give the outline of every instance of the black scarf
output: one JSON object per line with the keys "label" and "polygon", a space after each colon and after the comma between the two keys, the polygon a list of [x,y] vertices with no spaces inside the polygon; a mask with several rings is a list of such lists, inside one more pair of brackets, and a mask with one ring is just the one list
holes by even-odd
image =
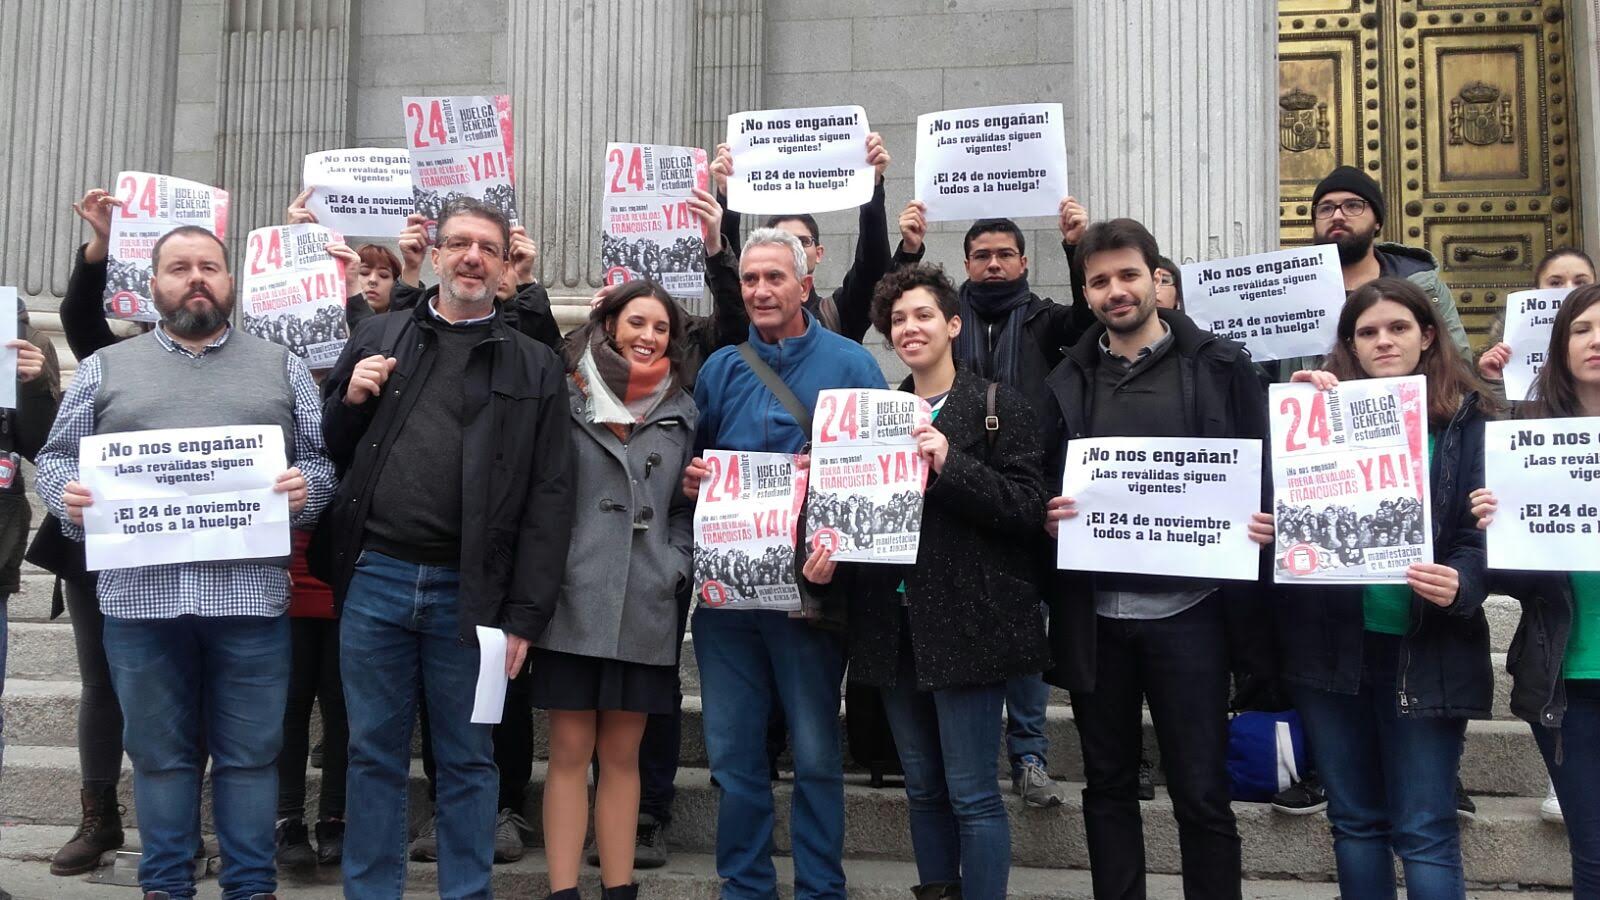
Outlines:
{"label": "black scarf", "polygon": [[[1023,325],[1031,295],[1027,275],[1009,282],[978,282],[967,280],[959,289],[960,314],[965,325],[957,337],[954,349],[956,360],[983,378],[1016,387],[1020,380],[1020,359]],[[988,326],[1003,319],[999,334],[991,351]]]}

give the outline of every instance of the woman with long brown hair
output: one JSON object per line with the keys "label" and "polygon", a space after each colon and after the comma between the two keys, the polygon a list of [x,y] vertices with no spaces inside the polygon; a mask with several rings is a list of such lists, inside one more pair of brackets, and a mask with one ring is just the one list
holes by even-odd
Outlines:
{"label": "woman with long brown hair", "polygon": [[[1394,855],[1403,863],[1408,894],[1414,900],[1465,897],[1455,791],[1467,719],[1490,717],[1493,690],[1487,623],[1482,608],[1486,592],[1484,539],[1469,508],[1468,493],[1483,484],[1483,428],[1487,405],[1480,382],[1457,352],[1428,296],[1405,279],[1378,278],[1352,293],[1343,307],[1326,370],[1296,372],[1293,379],[1327,389],[1342,381],[1423,374],[1426,378],[1434,561],[1409,566],[1406,585],[1332,586],[1283,586],[1278,619],[1284,654],[1284,673],[1327,792],[1339,882],[1345,897],[1395,898]],[[1270,544],[1275,529],[1272,515],[1258,513],[1250,528],[1252,539]]]}

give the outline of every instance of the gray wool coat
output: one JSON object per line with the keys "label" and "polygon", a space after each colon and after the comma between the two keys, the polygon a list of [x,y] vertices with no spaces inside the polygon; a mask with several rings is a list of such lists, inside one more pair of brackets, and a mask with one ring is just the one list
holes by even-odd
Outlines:
{"label": "gray wool coat", "polygon": [[569,378],[576,508],[561,594],[553,618],[535,646],[546,650],[649,665],[677,665],[679,645],[675,591],[692,576],[693,503],[681,493],[681,474],[692,458],[697,411],[691,396],[681,390],[662,400],[624,444],[607,426],[586,421],[583,396]]}

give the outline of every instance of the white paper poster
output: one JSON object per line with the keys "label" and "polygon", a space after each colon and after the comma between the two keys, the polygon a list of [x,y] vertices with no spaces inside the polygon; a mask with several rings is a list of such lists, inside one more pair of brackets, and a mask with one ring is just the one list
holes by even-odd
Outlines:
{"label": "white paper poster", "polygon": [[918,116],[914,196],[925,204],[927,221],[966,220],[988,217],[1057,217],[1061,201],[1068,195],[1063,109],[1060,103],[1029,103],[942,111]]}
{"label": "white paper poster", "polygon": [[1525,400],[1534,385],[1546,359],[1555,318],[1571,288],[1518,291],[1509,294],[1506,299],[1504,340],[1511,348],[1511,357],[1503,372],[1507,399],[1515,401]]}
{"label": "white paper poster", "polygon": [[404,149],[384,148],[349,148],[308,154],[304,159],[302,185],[313,190],[305,206],[316,216],[318,224],[343,234],[367,237],[396,237],[402,232],[414,206],[410,153]]}
{"label": "white paper poster", "polygon": [[1489,569],[1565,571],[1600,571],[1600,553],[1595,552],[1600,531],[1600,418],[1577,417],[1488,422],[1485,433],[1485,482],[1499,503],[1486,535]]}
{"label": "white paper poster", "polygon": [[728,179],[727,208],[740,212],[760,215],[814,213],[857,207],[870,201],[874,192],[875,170],[867,161],[866,143],[869,130],[864,110],[859,105],[741,112],[728,117],[727,141],[733,158],[733,175]]}
{"label": "white paper poster", "polygon": [[126,171],[118,173],[114,195],[121,204],[112,208],[104,303],[108,317],[148,322],[159,321],[149,289],[153,271],[151,257],[154,246],[162,236],[179,227],[192,225],[207,229],[225,242],[229,208],[229,193],[219,188],[165,175]]}
{"label": "white paper poster", "polygon": [[[17,350],[6,346],[9,342],[19,339],[17,288],[0,285],[0,409],[13,409],[17,407],[19,354]],[[0,456],[1,463],[6,457]]]}
{"label": "white paper poster", "polygon": [[470,722],[474,724],[498,724],[502,721],[508,684],[506,655],[507,635],[502,629],[477,625],[475,631],[480,653],[479,670]]}
{"label": "white paper poster", "polygon": [[1336,339],[1337,323],[1346,295],[1337,250],[1333,245],[1318,245],[1234,258],[1182,264],[1184,311],[1203,329],[1246,346],[1255,360],[1277,360],[1328,354]]}
{"label": "white paper poster", "polygon": [[242,326],[245,331],[286,347],[306,361],[312,370],[331,368],[342,351],[349,333],[345,315],[345,285],[343,265],[325,250],[327,244],[341,239],[339,235],[318,224],[272,226],[254,230],[248,235],[241,293]]}
{"label": "white paper poster", "polygon": [[167,429],[96,435],[83,438],[79,446],[79,481],[87,487],[95,503],[84,510],[87,567],[90,571],[187,562],[285,557],[290,554],[288,495],[271,490],[276,478],[288,469],[283,430],[274,425]]}
{"label": "white paper poster", "polygon": [[707,155],[703,149],[671,146],[612,143],[607,146],[604,173],[603,221],[601,260],[604,281],[611,285],[646,276],[660,282],[672,297],[697,300],[704,293],[705,247],[701,221],[687,202],[696,187],[704,191],[710,182]]}
{"label": "white paper poster", "polygon": [[797,467],[791,454],[709,450],[701,454],[711,472],[702,482],[694,517],[695,540],[694,549],[695,594],[706,607],[800,611],[802,604],[796,581],[795,549],[800,508],[805,498],[807,473]]}
{"label": "white paper poster", "polygon": [[1074,498],[1079,515],[1061,523],[1056,564],[1061,569],[1254,581],[1259,577],[1260,547],[1248,538],[1249,519],[1261,504],[1261,440],[1245,439],[1112,437],[1073,440],[1068,444],[1061,496]]}
{"label": "white paper poster", "polygon": [[460,196],[472,197],[501,209],[512,223],[517,224],[516,199],[513,186],[514,136],[509,95],[488,96],[406,97],[402,99],[415,209],[429,220],[430,238],[434,237],[433,229],[446,204]]}
{"label": "white paper poster", "polygon": [[1425,377],[1416,376],[1348,381],[1327,392],[1304,383],[1270,385],[1269,392],[1277,546],[1275,578],[1278,583],[1403,584],[1410,564],[1433,561],[1429,475],[1429,457]]}
{"label": "white paper poster", "polygon": [[819,392],[813,423],[809,493],[806,509],[808,547],[831,546],[834,560],[906,564],[917,560],[927,468],[911,434],[919,425],[932,419],[929,404],[914,394],[880,389],[830,389]]}

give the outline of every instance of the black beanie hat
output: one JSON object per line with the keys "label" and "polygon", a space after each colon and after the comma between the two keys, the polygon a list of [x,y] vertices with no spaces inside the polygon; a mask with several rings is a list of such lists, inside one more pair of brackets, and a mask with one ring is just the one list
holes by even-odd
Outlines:
{"label": "black beanie hat", "polygon": [[1313,208],[1327,194],[1334,191],[1343,191],[1355,194],[1368,202],[1371,207],[1377,221],[1381,226],[1387,215],[1382,190],[1377,182],[1360,169],[1348,165],[1338,167],[1318,183],[1312,197]]}

